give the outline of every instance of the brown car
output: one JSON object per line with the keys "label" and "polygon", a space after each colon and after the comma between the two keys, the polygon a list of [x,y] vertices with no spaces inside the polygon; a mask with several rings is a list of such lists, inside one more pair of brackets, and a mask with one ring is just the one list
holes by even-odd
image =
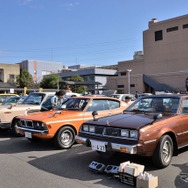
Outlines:
{"label": "brown car", "polygon": [[123,114],[113,115],[108,117],[100,118],[83,123],[76,138],[77,142],[92,148],[94,150],[99,151],[99,153],[112,151],[126,153],[141,156],[147,156],[152,157],[154,165],[160,168],[167,167],[170,163],[173,155],[178,154],[178,149],[188,145],[188,95],[170,95],[153,95],[140,98],[128,107]]}
{"label": "brown car", "polygon": [[93,118],[92,113],[94,111],[98,111],[98,116],[100,117],[107,116],[115,114],[122,113],[126,106],[125,102],[113,98],[107,97],[97,96],[99,97],[93,96],[81,96],[79,97],[73,97],[66,100],[59,109],[45,112],[39,112],[26,115],[18,116],[16,119],[16,127],[19,133],[20,133],[32,141],[37,139],[53,139],[56,146],[60,148],[70,148],[74,144],[75,140],[75,135],[77,134],[80,127],[82,123],[89,120]]}

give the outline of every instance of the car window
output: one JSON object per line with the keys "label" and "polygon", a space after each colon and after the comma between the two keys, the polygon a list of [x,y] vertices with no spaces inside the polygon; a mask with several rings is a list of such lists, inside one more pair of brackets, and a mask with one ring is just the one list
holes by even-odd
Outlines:
{"label": "car window", "polygon": [[63,103],[61,107],[61,109],[65,109],[76,110],[82,110],[82,112],[85,108],[89,101],[89,99],[77,98],[70,98],[68,99],[64,102]]}
{"label": "car window", "polygon": [[51,95],[49,96],[48,96],[46,100],[42,103],[41,110],[42,111],[46,111],[47,109],[47,111],[52,109],[52,107],[51,98],[54,96]]}
{"label": "car window", "polygon": [[120,102],[118,101],[112,100],[107,101],[109,102],[109,105],[110,109],[115,109],[120,107]]}
{"label": "car window", "polygon": [[177,113],[177,112],[179,105],[179,98],[167,97],[161,98],[163,97],[151,97],[147,98],[141,98],[127,108],[126,111],[136,111],[151,112],[155,113],[156,112],[173,113]]}
{"label": "car window", "polygon": [[93,99],[92,102],[87,110],[88,111],[98,111],[105,110],[109,110],[109,107],[108,100],[104,99]]}
{"label": "car window", "polygon": [[39,93],[31,93],[23,102],[23,104],[31,104],[40,105],[45,96],[45,94]]}
{"label": "car window", "polygon": [[182,113],[184,114],[188,114],[188,98],[187,98],[183,100],[182,103]]}

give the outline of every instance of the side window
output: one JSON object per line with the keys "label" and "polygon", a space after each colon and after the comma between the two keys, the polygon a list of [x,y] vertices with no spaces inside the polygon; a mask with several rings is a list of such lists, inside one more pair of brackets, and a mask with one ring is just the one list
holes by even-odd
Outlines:
{"label": "side window", "polygon": [[183,100],[182,107],[182,113],[184,114],[188,114],[188,98],[187,98]]}
{"label": "side window", "polygon": [[106,100],[98,100],[94,99],[91,104],[87,110],[88,111],[96,111],[109,110],[109,108],[108,101]]}
{"label": "side window", "polygon": [[109,100],[109,105],[111,110],[112,108],[112,110],[120,107],[120,102],[119,101]]}

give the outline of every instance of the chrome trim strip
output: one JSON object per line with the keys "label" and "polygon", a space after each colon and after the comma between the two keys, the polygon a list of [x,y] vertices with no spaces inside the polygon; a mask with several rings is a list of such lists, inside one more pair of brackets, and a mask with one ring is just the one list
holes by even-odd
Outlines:
{"label": "chrome trim strip", "polygon": [[154,140],[149,140],[144,142],[144,144],[148,144],[154,142],[156,142],[157,139],[152,139]]}
{"label": "chrome trim strip", "polygon": [[133,154],[137,154],[137,145],[131,145],[121,144],[109,142],[99,140],[95,140],[91,139],[91,140],[84,137],[78,136],[76,136],[75,139],[77,142],[77,143],[81,144],[86,145],[87,142],[90,141],[99,141],[105,144],[106,145],[110,145],[112,149],[112,151],[117,151],[123,153],[121,150],[121,148],[126,148],[126,152],[125,153]]}
{"label": "chrome trim strip", "polygon": [[23,131],[27,131],[33,133],[47,134],[48,134],[48,130],[39,130],[26,128],[15,126],[16,129]]}

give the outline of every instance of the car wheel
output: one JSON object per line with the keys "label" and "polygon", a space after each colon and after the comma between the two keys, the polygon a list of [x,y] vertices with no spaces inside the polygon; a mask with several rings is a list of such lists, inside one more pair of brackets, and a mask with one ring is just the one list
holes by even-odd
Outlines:
{"label": "car wheel", "polygon": [[160,168],[164,168],[168,166],[170,163],[172,159],[173,153],[173,143],[171,137],[169,135],[165,135],[163,136],[162,136],[159,142],[152,158],[153,160],[154,165]]}
{"label": "car wheel", "polygon": [[16,127],[18,120],[14,119],[11,126],[11,132],[12,132],[14,136],[24,136],[20,134],[16,128]]}
{"label": "car wheel", "polygon": [[70,127],[61,127],[56,134],[54,142],[57,147],[61,149],[67,149],[69,148],[74,144],[75,140],[75,131]]}

